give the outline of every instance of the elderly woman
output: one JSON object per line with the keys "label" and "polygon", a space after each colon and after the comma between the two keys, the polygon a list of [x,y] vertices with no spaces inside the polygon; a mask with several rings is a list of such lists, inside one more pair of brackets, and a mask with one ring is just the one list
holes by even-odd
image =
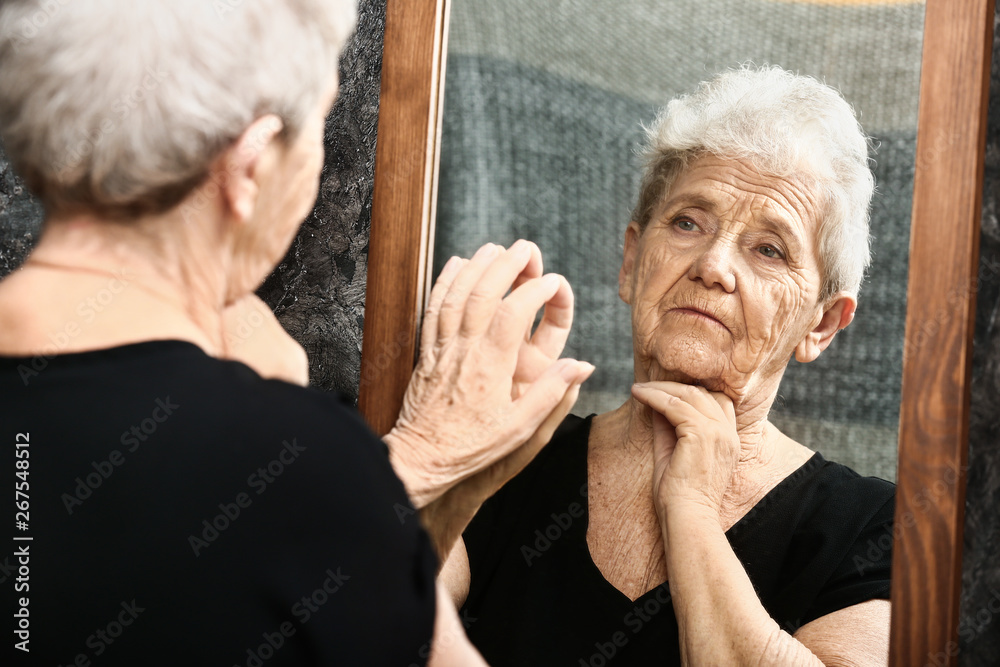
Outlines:
{"label": "elderly woman", "polygon": [[[453,543],[467,506],[476,506],[530,459],[565,417],[592,366],[558,358],[572,318],[572,294],[563,278],[542,275],[538,249],[523,241],[506,250],[489,244],[468,261],[452,259],[433,290],[419,367],[398,426],[387,439],[391,455],[352,411],[328,395],[306,388],[305,355],[252,292],[283,256],[316,195],[323,156],[324,121],[337,92],[338,54],[354,23],[352,0],[262,0],[212,3],[201,0],[98,0],[64,3],[10,0],[0,10],[0,126],[7,154],[47,209],[41,240],[21,269],[0,282],[0,412],[12,468],[5,466],[3,496],[17,499],[21,532],[5,565],[17,567],[15,641],[31,664],[114,665],[371,665],[484,664],[467,642],[448,596],[435,595],[437,560],[430,544]],[[534,338],[524,338],[543,303],[546,312]],[[425,533],[405,492],[428,520]]]}
{"label": "elderly woman", "polygon": [[668,105],[648,132],[647,161],[638,204],[625,232],[618,294],[631,308],[635,382],[629,399],[617,410],[585,419],[568,418],[546,449],[480,510],[449,558],[442,576],[471,619],[470,637],[492,665],[754,665],[885,664],[889,637],[889,553],[871,554],[871,547],[892,526],[894,486],[886,481],[860,476],[783,435],[767,419],[785,367],[793,355],[801,362],[814,361],[852,320],[868,257],[868,206],[873,190],[866,140],[849,105],[830,87],[776,68],[745,68],[723,74]]}

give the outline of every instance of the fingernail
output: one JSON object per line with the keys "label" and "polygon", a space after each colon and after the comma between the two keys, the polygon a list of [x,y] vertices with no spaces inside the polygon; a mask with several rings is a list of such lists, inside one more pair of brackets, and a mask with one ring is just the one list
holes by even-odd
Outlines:
{"label": "fingernail", "polygon": [[594,365],[588,362],[580,362],[581,370],[582,368],[581,382],[589,378],[596,369]]}
{"label": "fingernail", "polygon": [[531,251],[530,243],[523,239],[519,239],[510,247],[510,251],[517,260],[526,260],[530,257]]}
{"label": "fingernail", "polygon": [[548,274],[542,279],[544,288],[555,290],[561,285],[561,277],[557,274]]}
{"label": "fingernail", "polygon": [[457,270],[461,264],[461,259],[456,256],[452,256],[445,264],[441,271],[441,275],[449,275]]}
{"label": "fingernail", "polygon": [[558,371],[563,380],[571,383],[577,381],[579,374],[579,370],[578,363],[572,359],[564,359],[559,362],[560,366]]}
{"label": "fingernail", "polygon": [[487,259],[495,257],[498,253],[498,247],[491,243],[490,243],[483,246],[477,251],[473,257],[473,259]]}

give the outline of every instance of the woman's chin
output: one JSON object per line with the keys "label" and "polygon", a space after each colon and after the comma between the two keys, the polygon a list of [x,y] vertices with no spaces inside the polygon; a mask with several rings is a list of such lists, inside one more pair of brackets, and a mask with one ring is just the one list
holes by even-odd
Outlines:
{"label": "woman's chin", "polygon": [[713,390],[711,385],[721,387],[730,367],[728,356],[715,345],[708,345],[705,341],[689,336],[671,336],[669,340],[658,340],[655,354],[649,356],[652,363],[646,366],[650,368],[650,379],[668,380],[700,385]]}
{"label": "woman's chin", "polygon": [[714,374],[690,368],[684,369],[674,368],[658,369],[650,372],[649,381],[668,381],[703,387],[711,391],[724,391],[728,385],[718,373]]}

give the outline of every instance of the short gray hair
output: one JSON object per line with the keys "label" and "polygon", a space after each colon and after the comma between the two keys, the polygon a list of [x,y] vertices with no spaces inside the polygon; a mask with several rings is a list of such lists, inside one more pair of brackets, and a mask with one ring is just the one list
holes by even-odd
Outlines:
{"label": "short gray hair", "polygon": [[870,261],[869,208],[875,184],[868,162],[869,142],[848,102],[834,89],[808,76],[795,75],[777,67],[756,67],[748,65],[725,72],[702,84],[694,93],[671,100],[647,131],[647,143],[642,151],[645,162],[638,203],[632,218],[643,230],[655,209],[683,170],[696,158],[706,155],[747,161],[761,172],[780,178],[803,172],[817,181],[825,201],[819,231],[819,257],[824,279],[819,297],[821,303],[842,290],[857,295]]}
{"label": "short gray hair", "polygon": [[272,112],[284,121],[283,139],[292,139],[336,75],[340,51],[355,26],[356,0],[27,0],[4,0],[0,15],[0,136],[11,162],[50,213],[54,211],[89,211],[120,218],[170,210],[206,178],[211,161],[259,117]]}

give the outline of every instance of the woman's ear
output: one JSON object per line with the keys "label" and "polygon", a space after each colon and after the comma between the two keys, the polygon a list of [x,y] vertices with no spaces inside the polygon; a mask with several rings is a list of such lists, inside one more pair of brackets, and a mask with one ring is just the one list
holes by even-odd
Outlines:
{"label": "woman's ear", "polygon": [[813,361],[828,347],[839,330],[846,328],[853,320],[857,304],[856,298],[846,292],[841,292],[828,301],[817,324],[807,333],[805,337],[795,348],[795,357],[798,362],[805,363]]}
{"label": "woman's ear", "polygon": [[625,232],[623,260],[619,274],[619,296],[626,303],[631,305],[632,293],[632,274],[638,250],[639,240],[642,232],[639,226],[636,222],[632,221],[628,225]]}
{"label": "woman's ear", "polygon": [[256,205],[263,157],[268,147],[272,146],[283,126],[281,119],[272,113],[256,119],[220,157],[213,165],[210,175],[210,181],[217,184],[224,198],[224,202],[238,223],[242,223],[252,218]]}

